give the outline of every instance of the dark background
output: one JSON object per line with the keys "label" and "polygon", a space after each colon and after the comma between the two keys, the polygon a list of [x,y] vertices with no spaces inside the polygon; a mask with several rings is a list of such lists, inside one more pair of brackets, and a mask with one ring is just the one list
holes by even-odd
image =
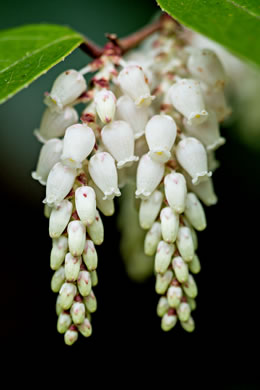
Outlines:
{"label": "dark background", "polygon": [[[251,389],[258,380],[259,362],[259,221],[258,207],[260,193],[259,182],[259,150],[250,148],[238,140],[234,126],[222,130],[228,142],[216,154],[222,165],[214,175],[215,190],[220,200],[217,205],[207,209],[208,228],[199,235],[199,255],[202,265],[202,271],[196,278],[199,290],[195,313],[196,331],[189,335],[178,326],[168,334],[160,330],[160,320],[156,315],[157,296],[154,290],[154,278],[143,284],[133,283],[127,276],[118,250],[120,235],[116,228],[116,221],[114,217],[105,220],[105,242],[99,249],[98,285],[95,290],[98,301],[98,310],[93,316],[93,336],[87,340],[81,337],[73,347],[65,347],[62,336],[56,332],[55,294],[50,291],[51,271],[49,267],[49,257],[51,242],[48,236],[48,222],[43,215],[44,188],[31,179],[31,172],[35,167],[40,147],[32,132],[38,125],[44,107],[42,101],[43,92],[49,90],[54,78],[65,69],[83,66],[88,57],[78,49],[63,62],[55,67],[25,90],[0,107],[1,140],[0,145],[1,223],[1,322],[0,326],[2,350],[10,367],[25,365],[24,376],[29,381],[31,370],[60,375],[80,367],[90,379],[93,375],[96,382],[105,375],[106,380],[121,383],[122,387],[132,378],[139,376],[146,381],[158,378],[163,385],[168,381],[172,386],[179,379],[185,385],[189,379],[202,381],[209,375],[212,383],[221,383],[221,388],[236,389]],[[28,23],[47,22],[67,24],[101,44],[105,43],[104,32],[116,32],[120,36],[126,35],[148,22],[158,8],[152,0],[132,0],[128,2],[116,0],[94,2],[77,0],[56,0],[40,4],[33,1],[5,3],[0,11],[0,28],[7,28]],[[119,376],[123,372],[125,376],[123,381],[119,382]],[[45,353],[44,364],[39,364]]]}

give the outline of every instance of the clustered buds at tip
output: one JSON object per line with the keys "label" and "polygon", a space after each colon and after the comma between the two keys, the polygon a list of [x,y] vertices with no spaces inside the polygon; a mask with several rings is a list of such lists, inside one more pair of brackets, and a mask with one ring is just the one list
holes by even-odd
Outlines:
{"label": "clustered buds at tip", "polygon": [[103,89],[96,94],[94,99],[96,110],[101,121],[105,124],[109,123],[114,119],[116,107],[116,98],[113,92],[112,91]]}

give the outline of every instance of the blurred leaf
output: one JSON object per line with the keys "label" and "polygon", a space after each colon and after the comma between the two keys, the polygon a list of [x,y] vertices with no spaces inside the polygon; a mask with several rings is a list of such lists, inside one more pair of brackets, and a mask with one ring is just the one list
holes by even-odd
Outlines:
{"label": "blurred leaf", "polygon": [[239,56],[256,64],[260,65],[260,0],[157,0],[162,9],[184,25],[204,35],[221,44]]}
{"label": "blurred leaf", "polygon": [[78,33],[69,28],[64,26],[43,24],[37,25],[25,25],[20,27],[4,30],[0,32],[0,103],[2,103],[11,97],[16,93],[27,86],[41,75],[45,73],[51,68],[62,60],[82,43],[83,37]]}

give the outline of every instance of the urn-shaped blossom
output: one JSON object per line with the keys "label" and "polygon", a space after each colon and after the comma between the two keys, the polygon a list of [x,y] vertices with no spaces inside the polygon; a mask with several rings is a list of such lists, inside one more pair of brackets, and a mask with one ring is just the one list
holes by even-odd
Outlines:
{"label": "urn-shaped blossom", "polygon": [[195,138],[191,137],[186,137],[179,142],[176,148],[176,155],[177,159],[180,164],[188,173],[192,178],[192,183],[196,185],[205,180],[213,174],[210,172],[208,172],[207,157],[206,151],[202,143]]}
{"label": "urn-shaped blossom", "polygon": [[157,162],[152,159],[148,154],[144,154],[141,158],[138,165],[137,172],[137,183],[136,198],[147,199],[156,188],[162,179],[164,174],[164,170],[165,168],[163,163]]}
{"label": "urn-shaped blossom", "polygon": [[86,240],[86,228],[82,221],[76,220],[75,221],[71,221],[68,225],[67,231],[68,233],[68,242],[70,253],[74,256],[80,256],[82,253],[84,249]]}
{"label": "urn-shaped blossom", "polygon": [[95,136],[93,130],[85,124],[76,124],[71,126],[66,130],[64,138],[63,151],[62,150],[61,160],[69,166],[78,168],[81,167],[82,163],[91,152],[95,144]]}
{"label": "urn-shaped blossom", "polygon": [[46,183],[49,173],[52,168],[60,159],[62,151],[63,145],[63,144],[62,140],[56,139],[51,139],[44,144],[41,149],[36,169],[36,171],[32,172],[32,175],[33,179],[38,180],[42,185],[46,185]]}
{"label": "urn-shaped blossom", "polygon": [[51,91],[45,98],[45,103],[53,110],[58,111],[62,111],[63,107],[73,102],[85,91],[87,87],[85,79],[81,73],[75,70],[71,69],[64,72],[59,75],[55,81],[52,87]]}
{"label": "urn-shaped blossom", "polygon": [[95,192],[93,188],[89,186],[80,186],[75,192],[75,202],[77,214],[84,225],[90,224],[94,222],[96,211],[96,197]]}
{"label": "urn-shaped blossom", "polygon": [[103,127],[101,134],[102,141],[106,148],[111,154],[117,162],[117,166],[119,169],[128,166],[132,165],[133,162],[138,160],[138,157],[134,156],[134,134],[132,129],[130,125],[126,121],[118,120],[111,123]]}
{"label": "urn-shaped blossom", "polygon": [[155,115],[147,122],[145,130],[145,135],[149,148],[149,156],[154,160],[162,163],[166,162],[170,159],[171,155],[170,151],[174,143],[176,136],[177,129],[176,124],[172,117],[165,115]]}
{"label": "urn-shaped blossom", "polygon": [[109,90],[103,89],[102,90],[96,93],[94,101],[96,110],[101,121],[106,124],[111,122],[114,118],[116,107],[116,98],[113,92]]}
{"label": "urn-shaped blossom", "polygon": [[173,106],[192,124],[199,124],[206,120],[208,114],[206,110],[202,92],[201,90],[199,81],[191,79],[180,79],[174,84],[173,84],[169,91],[169,95]]}
{"label": "urn-shaped blossom", "polygon": [[57,206],[54,206],[52,209],[49,220],[49,233],[50,237],[55,238],[59,238],[65,229],[70,219],[72,212],[72,204],[69,200],[65,199]]}
{"label": "urn-shaped blossom", "polygon": [[140,225],[143,229],[147,229],[151,228],[157,217],[161,208],[162,203],[163,199],[163,195],[161,191],[156,190],[146,199],[141,201],[140,207],[139,210],[139,221]]}
{"label": "urn-shaped blossom", "polygon": [[114,158],[109,153],[105,152],[100,152],[93,155],[89,161],[89,165],[88,167],[90,175],[95,184],[97,185],[104,194],[104,199],[112,199],[116,196],[120,196],[121,195],[120,191],[118,187],[118,178],[117,171]]}
{"label": "urn-shaped blossom", "polygon": [[184,211],[186,199],[187,189],[185,177],[180,173],[176,172],[173,172],[165,176],[164,181],[164,186],[166,199],[169,205],[173,210],[174,211],[180,214]]}

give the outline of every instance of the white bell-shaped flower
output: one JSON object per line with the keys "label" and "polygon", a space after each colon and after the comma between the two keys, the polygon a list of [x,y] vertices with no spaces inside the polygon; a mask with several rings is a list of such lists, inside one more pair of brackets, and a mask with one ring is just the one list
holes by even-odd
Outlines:
{"label": "white bell-shaped flower", "polygon": [[195,323],[193,318],[190,315],[188,319],[188,320],[184,322],[182,321],[180,321],[180,323],[182,327],[185,331],[190,332],[194,331],[195,327]]}
{"label": "white bell-shaped flower", "polygon": [[215,205],[217,203],[218,199],[216,195],[214,190],[213,181],[210,176],[208,179],[196,185],[193,184],[191,178],[186,175],[186,179],[188,187],[191,191],[195,193],[202,202],[207,206]]}
{"label": "white bell-shaped flower", "polygon": [[202,91],[201,90],[199,81],[191,79],[180,79],[174,84],[173,84],[169,91],[169,95],[173,106],[183,115],[184,115],[191,124],[199,124],[207,119],[208,114],[205,108]]}
{"label": "white bell-shaped flower", "polygon": [[139,220],[140,226],[144,229],[148,229],[152,226],[158,215],[161,208],[162,203],[163,199],[163,195],[161,191],[156,190],[146,199],[141,201],[139,212]]}
{"label": "white bell-shaped flower", "polygon": [[48,141],[42,146],[42,147],[40,152],[38,161],[36,171],[32,172],[32,178],[39,181],[42,185],[46,185],[46,183],[49,173],[52,168],[60,159],[62,151],[63,145],[63,141],[58,139],[52,139]]}
{"label": "white bell-shaped flower", "polygon": [[218,121],[221,122],[225,119],[231,114],[232,110],[228,105],[226,99],[225,94],[223,89],[217,90],[215,90],[209,87],[205,84],[202,84],[202,87],[204,99],[206,104],[208,108],[213,110],[216,113]]}
{"label": "white bell-shaped flower", "polygon": [[201,266],[200,261],[197,255],[198,254],[194,254],[192,261],[188,263],[189,269],[192,273],[197,274],[200,272],[201,268]]}
{"label": "white bell-shaped flower", "polygon": [[136,197],[143,199],[147,199],[156,188],[161,181],[163,177],[165,168],[164,164],[154,161],[148,154],[144,154],[140,159],[137,169],[137,179],[136,177],[137,185],[137,189],[135,193]]}
{"label": "white bell-shaped flower", "polygon": [[63,236],[58,237],[60,238],[54,239],[53,238],[53,243],[51,252],[50,257],[50,266],[52,270],[57,270],[62,264],[65,258],[65,256],[67,252],[68,246],[68,242],[67,237]]}
{"label": "white bell-shaped flower", "polygon": [[111,123],[103,127],[101,132],[101,136],[103,143],[106,148],[111,154],[117,162],[117,168],[119,169],[124,167],[131,166],[133,162],[139,159],[138,157],[134,156],[134,135],[133,131],[131,127],[128,123],[124,121],[118,120]]}
{"label": "white bell-shaped flower", "polygon": [[149,106],[154,98],[150,93],[150,90],[148,80],[141,66],[133,64],[134,65],[129,65],[124,67],[120,72],[117,79],[119,85],[122,91],[129,96],[130,96],[137,106]]}
{"label": "white bell-shaped flower", "polygon": [[77,329],[75,325],[71,325],[67,331],[65,332],[64,337],[64,341],[66,345],[72,345],[77,341],[78,337],[78,333]]}
{"label": "white bell-shaped flower", "polygon": [[71,221],[68,225],[67,231],[68,233],[68,242],[70,253],[74,256],[80,256],[82,253],[84,249],[86,240],[86,228],[82,221],[74,220],[76,221]]}
{"label": "white bell-shaped flower", "polygon": [[95,192],[93,188],[89,186],[81,186],[83,187],[78,187],[75,192],[75,200],[76,210],[78,215],[80,219],[83,223],[85,225],[93,223],[96,213],[96,196]]}
{"label": "white bell-shaped flower", "polygon": [[101,91],[97,92],[94,99],[96,110],[101,121],[105,124],[109,123],[113,121],[116,109],[116,98],[113,92],[109,90],[103,89]]}
{"label": "white bell-shaped flower", "polygon": [[55,238],[59,238],[65,229],[70,219],[72,212],[72,203],[68,200],[66,200],[66,199],[61,202],[59,206],[54,206],[52,209],[51,214],[49,220],[49,233],[50,237]]}
{"label": "white bell-shaped flower", "polygon": [[163,296],[162,297],[161,296],[157,305],[157,314],[160,318],[161,317],[167,312],[169,308],[169,304],[167,298]]}
{"label": "white bell-shaped flower", "polygon": [[64,267],[61,267],[57,270],[56,270],[52,277],[51,284],[51,288],[53,292],[59,292],[60,290],[60,289],[65,281],[65,274]]}
{"label": "white bell-shaped flower", "polygon": [[185,177],[180,173],[174,172],[171,173],[165,176],[164,181],[164,186],[166,199],[169,205],[173,210],[174,211],[180,214],[180,213],[184,212],[186,199],[187,189]]}
{"label": "white bell-shaped flower", "polygon": [[99,152],[90,158],[88,167],[90,176],[94,182],[100,189],[104,194],[103,199],[112,199],[116,196],[120,196],[121,193],[118,187],[118,177],[114,159],[109,153],[105,152]]}
{"label": "white bell-shaped flower", "polygon": [[187,194],[186,200],[186,204],[184,213],[187,218],[191,224],[196,230],[201,231],[205,229],[206,227],[206,219],[204,210],[202,205],[197,197],[194,193],[191,192]]}
{"label": "white bell-shaped flower", "polygon": [[46,197],[43,202],[48,204],[52,208],[55,204],[57,207],[68,194],[72,188],[74,181],[76,177],[76,169],[67,166],[60,162],[59,162],[54,165],[49,174],[47,179],[46,190]]}
{"label": "white bell-shaped flower", "polygon": [[174,143],[176,138],[177,130],[176,124],[172,117],[165,115],[155,115],[147,122],[145,130],[145,135],[147,143],[149,147],[149,155],[153,160],[164,163],[170,159],[171,155],[170,151]]}
{"label": "white bell-shaped flower", "polygon": [[64,72],[60,74],[54,82],[50,93],[46,96],[44,101],[46,105],[47,105],[53,110],[58,111],[62,111],[63,107],[74,102],[87,88],[86,80],[81,73],[75,70],[71,69]]}
{"label": "white bell-shaped flower", "polygon": [[79,290],[79,292],[82,296],[86,296],[90,293],[92,285],[91,280],[91,276],[89,272],[85,270],[83,270],[79,272],[79,273],[77,281],[77,285]]}
{"label": "white bell-shaped flower", "polygon": [[174,244],[169,244],[164,241],[160,241],[158,245],[155,257],[155,272],[161,273],[165,273],[171,262],[171,258],[174,252],[175,248]]}
{"label": "white bell-shaped flower", "polygon": [[91,179],[88,184],[94,189],[96,196],[96,205],[99,210],[106,216],[110,216],[114,214],[115,210],[114,201],[113,199],[102,199],[104,198],[104,194],[95,184]]}
{"label": "white bell-shaped flower", "polygon": [[203,181],[212,175],[212,172],[208,172],[207,158],[207,154],[205,149],[201,142],[196,139],[197,138],[191,137],[186,137],[179,142],[176,148],[176,155],[177,159],[180,164],[188,173],[192,178],[192,183],[196,185]]}
{"label": "white bell-shaped flower", "polygon": [[60,112],[52,111],[48,106],[43,114],[41,121],[39,130],[35,130],[34,133],[39,140],[44,143],[50,139],[57,137],[63,137],[65,133],[66,128],[78,122],[78,113],[73,107],[67,106]]}
{"label": "white bell-shaped flower", "polygon": [[92,289],[89,295],[85,297],[83,297],[83,300],[87,311],[91,313],[95,312],[97,308],[97,301],[94,293]]}
{"label": "white bell-shaped flower", "polygon": [[77,257],[72,255],[70,252],[68,252],[65,257],[65,272],[66,280],[69,282],[74,282],[77,280],[80,270],[80,268],[82,261],[80,256]]}
{"label": "white bell-shaped flower", "polygon": [[187,64],[188,69],[193,77],[202,81],[209,85],[211,87],[216,89],[220,89],[224,87],[226,79],[225,71],[222,64],[217,56],[214,51],[206,48],[202,49],[197,48],[192,50],[191,54],[188,59]]}
{"label": "white bell-shaped flower", "polygon": [[93,271],[97,268],[98,260],[97,252],[96,251],[95,246],[92,240],[86,240],[85,247],[82,255],[83,257],[84,262],[86,266],[89,271]]}
{"label": "white bell-shaped flower", "polygon": [[89,225],[87,225],[87,231],[91,239],[95,245],[101,245],[104,239],[104,228],[102,220],[98,211],[97,209],[96,211],[96,215],[93,223]]}
{"label": "white bell-shaped flower", "polygon": [[190,260],[191,262],[194,255],[194,246],[190,228],[182,225],[179,229],[176,242],[177,243],[177,247],[184,261],[189,262]]}
{"label": "white bell-shaped flower", "polygon": [[198,292],[197,286],[195,281],[192,275],[190,274],[189,273],[188,279],[182,286],[184,291],[187,296],[191,298],[195,298],[197,296]]}
{"label": "white bell-shaped flower", "polygon": [[75,325],[79,325],[79,324],[83,323],[85,316],[85,306],[83,302],[77,302],[77,301],[73,303],[70,309],[70,314]]}
{"label": "white bell-shaped flower", "polygon": [[67,165],[72,167],[79,168],[82,166],[82,163],[92,151],[95,144],[95,136],[93,130],[85,124],[76,124],[71,126],[66,130],[64,138],[63,151],[62,150],[61,160]]}
{"label": "white bell-shaped flower", "polygon": [[183,295],[182,289],[180,286],[176,285],[171,285],[167,291],[167,299],[169,306],[173,308],[177,308],[179,305],[181,301],[181,299]]}
{"label": "white bell-shaped flower", "polygon": [[62,334],[66,332],[70,326],[72,322],[71,316],[67,313],[66,312],[62,312],[59,316],[58,318],[57,325],[57,331]]}
{"label": "white bell-shaped flower", "polygon": [[172,266],[175,273],[175,275],[178,281],[181,283],[185,282],[188,278],[188,274],[189,274],[187,265],[182,258],[183,257],[177,256],[175,256],[172,261]]}
{"label": "white bell-shaped flower", "polygon": [[190,307],[188,303],[189,302],[181,302],[178,308],[177,309],[177,314],[180,321],[185,322],[189,319],[191,311]]}
{"label": "white bell-shaped flower", "polygon": [[168,287],[171,282],[173,277],[173,273],[172,270],[168,270],[163,274],[157,273],[156,276],[155,290],[157,294],[163,295],[166,292]]}
{"label": "white bell-shaped flower", "polygon": [[154,222],[152,226],[145,236],[144,245],[144,253],[148,256],[153,256],[155,253],[158,245],[161,239],[161,224],[158,222]]}
{"label": "white bell-shaped flower", "polygon": [[166,207],[161,210],[160,216],[162,237],[164,241],[168,243],[174,243],[177,237],[177,235],[179,227],[179,214],[174,211],[169,207]]}
{"label": "white bell-shaped flower", "polygon": [[137,139],[141,137],[145,132],[145,126],[148,120],[149,114],[147,107],[137,107],[131,98],[127,95],[123,95],[117,100],[116,115],[116,119],[120,120],[124,120],[125,122],[129,123],[134,132],[134,138]]}
{"label": "white bell-shaped flower", "polygon": [[173,308],[170,308],[167,313],[166,312],[162,318],[161,322],[161,326],[162,330],[167,331],[171,330],[176,324],[177,322],[177,316]]}
{"label": "white bell-shaped flower", "polygon": [[225,143],[225,138],[220,136],[219,125],[218,120],[216,114],[213,110],[208,110],[209,115],[206,121],[198,125],[190,125],[186,119],[184,119],[184,125],[186,132],[189,136],[194,137],[201,141],[208,151],[213,151]]}
{"label": "white bell-shaped flower", "polygon": [[59,292],[59,305],[63,308],[61,309],[68,310],[71,306],[72,305],[75,295],[76,297],[77,290],[76,286],[72,283],[67,283],[67,282],[63,284]]}
{"label": "white bell-shaped flower", "polygon": [[85,318],[83,322],[82,324],[81,322],[81,324],[77,326],[79,331],[80,331],[80,332],[84,337],[88,337],[91,336],[92,332],[92,327],[90,322],[88,318]]}

